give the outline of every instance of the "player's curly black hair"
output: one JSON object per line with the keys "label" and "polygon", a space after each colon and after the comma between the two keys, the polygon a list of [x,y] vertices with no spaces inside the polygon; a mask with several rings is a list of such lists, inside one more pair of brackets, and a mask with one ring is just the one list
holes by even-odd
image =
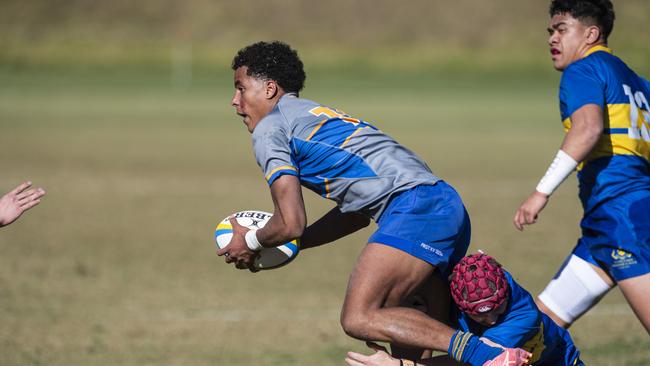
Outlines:
{"label": "player's curly black hair", "polygon": [[295,50],[291,49],[289,45],[279,41],[272,42],[258,42],[241,49],[234,58],[232,64],[232,69],[236,70],[240,67],[244,66],[248,67],[247,74],[258,78],[274,80],[285,92],[290,92],[297,93],[303,89],[306,76],[303,68],[303,64]]}
{"label": "player's curly black hair", "polygon": [[615,17],[613,6],[610,0],[553,0],[548,11],[551,17],[557,14],[562,14],[566,13],[586,24],[594,25],[598,26],[601,32],[603,40],[606,42],[613,28]]}

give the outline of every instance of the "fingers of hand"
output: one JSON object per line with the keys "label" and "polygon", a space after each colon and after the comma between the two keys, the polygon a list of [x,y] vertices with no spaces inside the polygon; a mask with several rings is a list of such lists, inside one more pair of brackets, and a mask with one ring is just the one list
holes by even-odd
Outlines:
{"label": "fingers of hand", "polygon": [[364,366],[365,364],[354,359],[349,357],[346,357],[345,360],[346,365],[351,366]]}
{"label": "fingers of hand", "polygon": [[535,211],[531,210],[524,212],[524,219],[525,224],[532,224],[536,222],[537,215]]}
{"label": "fingers of hand", "polygon": [[229,250],[229,248],[226,247],[218,249],[217,254],[218,256],[222,256],[228,254]]}
{"label": "fingers of hand", "polygon": [[24,206],[29,204],[34,201],[38,201],[45,193],[45,191],[41,188],[37,188],[39,189],[31,189],[21,193],[16,196],[17,201],[20,206]]}
{"label": "fingers of hand", "polygon": [[256,267],[252,265],[248,267],[248,268],[251,273],[256,273],[260,271],[260,269],[256,268]]}
{"label": "fingers of hand", "polygon": [[31,181],[27,181],[22,183],[11,191],[9,194],[13,195],[17,195],[22,192],[28,188],[32,185],[32,182]]}
{"label": "fingers of hand", "polygon": [[353,352],[347,352],[346,362],[348,362],[348,360],[352,361],[354,363],[347,363],[350,365],[364,365],[369,361],[370,357],[359,353]]}
{"label": "fingers of hand", "polygon": [[506,361],[508,365],[527,365],[532,354],[522,349],[506,349],[503,355],[504,357],[504,361]]}
{"label": "fingers of hand", "polygon": [[521,208],[515,213],[514,223],[515,227],[519,230],[522,231],[525,223],[524,216],[524,215]]}
{"label": "fingers of hand", "polygon": [[233,228],[238,228],[243,226],[241,225],[240,225],[235,217],[231,217],[230,216],[229,221]]}
{"label": "fingers of hand", "polygon": [[529,362],[531,357],[532,357],[532,353],[529,352],[523,349],[518,349],[519,352],[521,357],[526,360],[526,365]]}
{"label": "fingers of hand", "polygon": [[521,226],[519,222],[519,210],[517,210],[513,219],[513,223],[514,225],[517,229],[521,230]]}
{"label": "fingers of hand", "polygon": [[39,204],[40,203],[40,199],[36,199],[36,200],[31,201],[21,206],[21,209],[24,211],[28,210],[33,207]]}

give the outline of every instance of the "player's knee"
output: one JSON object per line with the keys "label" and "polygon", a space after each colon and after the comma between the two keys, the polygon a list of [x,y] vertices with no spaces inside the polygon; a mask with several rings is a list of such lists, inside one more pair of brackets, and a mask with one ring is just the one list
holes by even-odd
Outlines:
{"label": "player's knee", "polygon": [[555,323],[559,326],[565,329],[568,329],[571,325],[572,324],[566,321],[565,321],[556,314],[550,309],[546,306],[546,304],[537,297],[535,300],[535,302],[539,310],[548,316]]}
{"label": "player's knee", "polygon": [[342,311],[340,322],[343,329],[346,334],[354,338],[365,340],[368,333],[368,327],[370,323],[366,312],[360,311]]}

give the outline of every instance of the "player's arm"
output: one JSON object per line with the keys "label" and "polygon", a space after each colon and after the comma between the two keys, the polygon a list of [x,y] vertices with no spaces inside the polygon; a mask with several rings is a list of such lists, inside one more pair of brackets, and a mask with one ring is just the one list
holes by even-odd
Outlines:
{"label": "player's arm", "polygon": [[354,212],[350,213],[342,213],[338,207],[335,207],[318,220],[306,228],[300,240],[301,249],[311,248],[335,241],[341,238],[357,231],[365,227],[370,223],[370,219],[366,216],[362,214]]}
{"label": "player's arm", "polygon": [[571,116],[572,126],[565,137],[561,149],[570,156],[577,162],[583,161],[595,146],[603,132],[604,128],[604,122],[603,111],[601,107],[595,104],[588,104],[575,111]]}
{"label": "player's arm", "polygon": [[242,269],[251,268],[256,253],[265,247],[275,247],[300,237],[306,227],[306,217],[300,184],[297,177],[292,175],[282,175],[273,182],[270,188],[273,202],[275,207],[273,215],[267,224],[261,229],[251,230],[237,223],[235,219],[230,220],[233,230],[233,236],[227,247],[218,250],[217,255],[226,257],[225,261],[229,263],[236,262],[236,267]]}
{"label": "player's arm", "polygon": [[516,212],[513,221],[517,229],[523,230],[523,226],[535,223],[538,215],[545,206],[554,190],[566,179],[577,166],[579,162],[583,161],[595,146],[603,132],[604,127],[603,110],[598,104],[586,104],[575,111],[571,116],[572,125],[565,138],[558,153],[534,192],[523,202]]}
{"label": "player's arm", "polygon": [[274,214],[266,225],[261,229],[257,230],[256,234],[256,238],[262,247],[275,247],[300,237],[305,229],[306,225],[306,216],[300,183],[298,177],[291,175],[283,175],[275,180],[270,187],[272,199],[274,204]]}

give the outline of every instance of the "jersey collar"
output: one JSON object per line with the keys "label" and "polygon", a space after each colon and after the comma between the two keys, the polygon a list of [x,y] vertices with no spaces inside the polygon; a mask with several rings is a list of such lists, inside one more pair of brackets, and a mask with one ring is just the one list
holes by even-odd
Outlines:
{"label": "jersey collar", "polygon": [[584,54],[582,58],[585,58],[590,55],[594,53],[599,51],[603,51],[608,53],[613,54],[613,51],[609,48],[605,46],[601,45],[597,45],[587,50]]}

